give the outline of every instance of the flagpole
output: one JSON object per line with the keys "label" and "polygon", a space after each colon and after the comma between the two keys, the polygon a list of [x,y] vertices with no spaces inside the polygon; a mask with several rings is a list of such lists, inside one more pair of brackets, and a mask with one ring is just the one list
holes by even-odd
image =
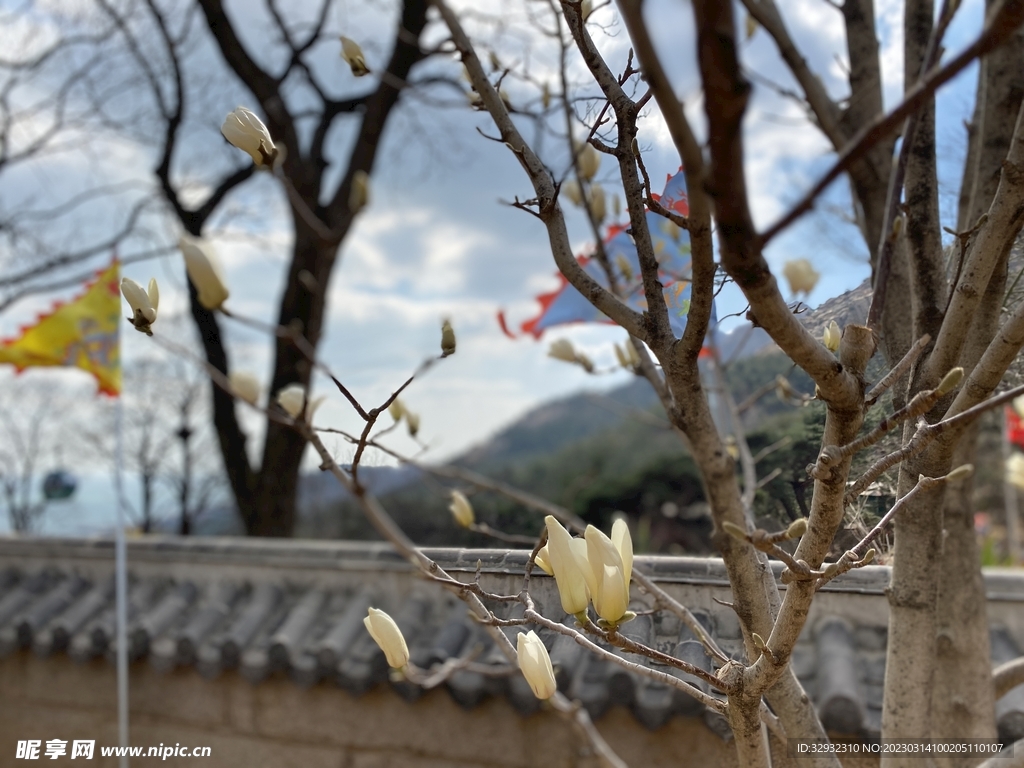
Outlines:
{"label": "flagpole", "polygon": [[123,749],[119,760],[119,768],[129,768],[129,759],[127,752],[129,742],[128,693],[127,602],[127,576],[124,497],[123,486],[123,392],[117,397],[116,410],[116,456],[115,481],[117,500],[117,522],[115,536],[115,581],[116,603],[116,662],[119,746]]}

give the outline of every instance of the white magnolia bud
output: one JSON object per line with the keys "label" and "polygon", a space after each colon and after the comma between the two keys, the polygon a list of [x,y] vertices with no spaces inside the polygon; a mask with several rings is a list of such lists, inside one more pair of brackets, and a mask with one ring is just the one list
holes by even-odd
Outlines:
{"label": "white magnolia bud", "polygon": [[582,0],[581,7],[581,11],[580,11],[582,20],[586,22],[593,11],[592,0]]}
{"label": "white magnolia bud", "polygon": [[370,74],[370,71],[366,64],[365,58],[362,50],[358,43],[351,39],[345,36],[341,36],[340,39],[342,48],[341,53],[342,58],[348,63],[354,76],[361,77]]}
{"label": "white magnolia bud", "polygon": [[278,156],[278,151],[266,127],[258,117],[251,111],[243,107],[239,107],[227,116],[221,128],[222,135],[234,146],[248,153],[257,167],[271,167]]}
{"label": "white magnolia bud", "polygon": [[187,273],[191,281],[197,290],[199,303],[208,310],[218,309],[229,296],[216,253],[207,241],[183,233],[179,240],[179,248],[184,256]]}
{"label": "white magnolia bud", "polygon": [[795,295],[799,293],[809,294],[815,288],[820,276],[807,259],[797,259],[785,262],[783,269],[783,275],[789,284],[791,293]]}
{"label": "white magnolia bud", "polygon": [[313,415],[326,398],[322,396],[307,402],[307,393],[305,388],[296,382],[285,387],[278,392],[276,400],[286,413],[294,419],[299,419],[303,411],[303,405],[306,404],[305,420],[311,421]]}
{"label": "white magnolia bud", "polygon": [[533,630],[526,633],[519,633],[517,640],[517,649],[520,669],[534,694],[539,699],[544,700],[552,697],[557,690],[557,686],[549,653],[540,639]]}
{"label": "white magnolia bud", "polygon": [[458,525],[465,528],[471,527],[475,521],[475,516],[473,508],[465,494],[457,490],[451,491],[451,501],[449,505],[449,510]]}
{"label": "white magnolia bud", "polygon": [[253,405],[256,404],[261,394],[262,389],[259,381],[256,376],[251,373],[244,371],[234,371],[229,375],[229,380],[235,395],[241,399]]}
{"label": "white magnolia bud", "polygon": [[370,607],[368,611],[368,616],[363,619],[365,625],[370,635],[385,654],[389,666],[398,669],[405,667],[409,661],[409,652],[404,636],[394,620],[386,612]]}
{"label": "white magnolia bud", "polygon": [[842,334],[840,327],[836,321],[833,319],[823,332],[823,344],[833,353],[838,351],[840,345]]}
{"label": "white magnolia bud", "polygon": [[121,284],[121,290],[131,309],[133,314],[129,320],[137,330],[152,335],[150,326],[156,319],[159,300],[159,292],[155,279],[150,279],[148,292],[142,289],[140,285],[129,278],[123,277]]}
{"label": "white magnolia bud", "polygon": [[357,170],[353,175],[352,184],[349,197],[349,209],[354,214],[362,210],[370,202],[370,187],[369,176],[364,170]]}

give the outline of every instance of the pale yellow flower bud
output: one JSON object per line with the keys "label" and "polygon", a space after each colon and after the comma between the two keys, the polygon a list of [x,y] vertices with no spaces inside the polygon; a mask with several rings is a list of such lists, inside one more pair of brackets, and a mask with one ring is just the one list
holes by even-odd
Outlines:
{"label": "pale yellow flower bud", "polygon": [[785,262],[783,269],[783,274],[789,285],[791,293],[795,295],[799,293],[809,294],[815,287],[821,276],[807,259],[797,259]]}
{"label": "pale yellow flower bud", "polygon": [[256,376],[248,372],[242,371],[233,371],[230,375],[229,380],[235,395],[241,399],[251,404],[255,405],[260,397],[262,388],[259,381]]}
{"label": "pale yellow flower bud", "polygon": [[360,45],[353,40],[345,36],[341,36],[341,56],[349,65],[353,75],[357,77],[361,77],[370,74],[370,71],[366,64],[365,57]]}
{"label": "pale yellow flower bud", "polygon": [[577,164],[580,176],[587,181],[591,180],[597,174],[601,161],[600,153],[590,144],[586,143],[578,153]]}
{"label": "pale yellow flower bud", "polygon": [[581,7],[581,11],[580,11],[582,20],[586,22],[593,11],[592,0],[582,0]]}
{"label": "pale yellow flower bud", "polygon": [[634,275],[629,262],[623,254],[618,254],[615,259],[615,263],[621,273],[623,278],[627,283],[632,282]]}
{"label": "pale yellow flower bud", "polygon": [[571,342],[567,339],[555,339],[550,345],[547,355],[555,359],[571,363],[576,363],[576,352]]}
{"label": "pale yellow flower bud", "polygon": [[392,417],[395,422],[400,421],[405,412],[404,406],[402,402],[398,397],[388,406],[388,412]]}
{"label": "pale yellow flower bud", "polygon": [[364,170],[357,170],[353,175],[352,184],[349,197],[349,206],[350,212],[354,214],[360,211],[369,204],[370,198],[370,185],[369,176]]}
{"label": "pale yellow flower bud", "polygon": [[418,414],[405,409],[404,413],[406,420],[408,430],[410,437],[416,438],[420,428],[420,417]]}
{"label": "pale yellow flower bud", "polygon": [[842,332],[837,322],[833,319],[828,326],[824,329],[823,336],[823,344],[833,353],[838,351],[841,342]]}
{"label": "pale yellow flower bud", "polygon": [[460,491],[454,489],[451,493],[451,501],[449,505],[449,510],[458,525],[464,528],[469,528],[475,523],[475,516],[474,511],[467,497]]}
{"label": "pale yellow flower bud", "polygon": [[561,191],[570,202],[577,206],[582,206],[583,202],[583,196],[579,185],[573,178],[564,182],[561,187]]}
{"label": "pale yellow flower bud", "polygon": [[550,564],[549,551],[548,546],[544,545],[538,552],[535,558],[535,564],[549,576],[555,575]]}
{"label": "pale yellow flower bud", "polygon": [[946,475],[946,480],[950,482],[954,482],[966,479],[972,475],[974,471],[974,466],[971,464],[965,464],[956,468]]}
{"label": "pale yellow flower bud", "polygon": [[590,190],[589,201],[589,206],[592,217],[597,223],[601,223],[605,218],[607,213],[605,193],[601,184],[593,184]]}
{"label": "pale yellow flower bud", "polygon": [[557,686],[549,653],[540,639],[533,630],[526,633],[519,633],[517,640],[517,650],[520,668],[526,680],[537,699],[545,700],[552,697],[557,690]]}
{"label": "pale yellow flower bud", "polygon": [[453,329],[449,320],[445,319],[442,325],[441,348],[443,357],[449,356],[455,353],[456,349],[456,338]]}
{"label": "pale yellow flower bud", "polygon": [[285,412],[294,419],[299,419],[303,411],[303,405],[306,404],[306,411],[303,419],[310,422],[315,412],[326,398],[322,396],[311,400],[307,404],[307,390],[299,384],[295,383],[285,387],[278,392],[276,400]]}
{"label": "pale yellow flower bud", "polygon": [[955,367],[948,372],[943,378],[936,389],[938,394],[942,396],[946,395],[958,386],[964,377],[964,369],[961,367]]}
{"label": "pale yellow flower bud", "polygon": [[786,537],[790,539],[797,539],[803,536],[806,532],[808,528],[808,522],[806,518],[799,518],[788,525]]}
{"label": "pale yellow flower bud", "polygon": [[682,230],[674,221],[666,219],[661,225],[661,231],[669,238],[675,240],[679,240]]}
{"label": "pale yellow flower bud", "polygon": [[182,234],[178,245],[184,257],[187,273],[197,291],[200,304],[208,310],[218,309],[230,295],[222,275],[222,271],[216,253],[208,242],[200,238],[194,238],[186,234]]}
{"label": "pale yellow flower bud", "polygon": [[585,534],[589,572],[587,583],[596,612],[607,624],[614,625],[620,622],[628,610],[629,598],[629,584],[632,562],[632,544],[624,522],[618,521],[612,532],[618,538],[616,543],[593,525],[587,527]]}
{"label": "pale yellow flower bud", "polygon": [[545,521],[548,533],[547,558],[555,579],[563,609],[567,614],[575,615],[586,610],[589,600],[587,585],[584,570],[588,568],[585,553],[585,542],[580,539],[574,539],[554,516],[547,515]]}
{"label": "pale yellow flower bud", "polygon": [[731,434],[725,437],[724,443],[726,451],[733,460],[737,460],[740,454],[736,439]]}
{"label": "pale yellow flower bud", "polygon": [[251,111],[243,107],[239,107],[234,111],[228,114],[221,128],[221,132],[225,139],[234,146],[248,153],[257,167],[272,167],[279,153],[266,127],[258,117]]}
{"label": "pale yellow flower bud", "polygon": [[405,667],[409,661],[409,652],[404,636],[394,620],[386,612],[370,607],[368,611],[368,616],[364,618],[364,624],[373,639],[385,654],[389,666],[398,669]]}

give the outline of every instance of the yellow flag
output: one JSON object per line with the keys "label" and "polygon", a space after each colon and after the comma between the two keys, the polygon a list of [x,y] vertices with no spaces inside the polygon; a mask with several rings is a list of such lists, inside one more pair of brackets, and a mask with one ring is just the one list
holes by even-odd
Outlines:
{"label": "yellow flag", "polygon": [[119,285],[119,263],[115,260],[108,268],[100,272],[95,280],[86,285],[84,293],[69,303],[57,303],[51,312],[41,316],[36,324],[24,327],[18,338],[0,341],[0,363],[14,364],[19,372],[30,366],[66,366],[82,368],[97,378],[100,392],[116,397],[121,391],[119,336],[121,305]]}

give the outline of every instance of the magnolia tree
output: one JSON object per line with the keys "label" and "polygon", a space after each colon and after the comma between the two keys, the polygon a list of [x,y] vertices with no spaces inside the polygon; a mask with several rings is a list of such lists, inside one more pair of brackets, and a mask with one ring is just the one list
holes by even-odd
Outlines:
{"label": "magnolia tree", "polygon": [[[615,9],[632,45],[626,62],[610,61],[595,41],[590,2],[530,2],[530,15],[561,64],[561,81],[553,86],[487,55],[487,69],[464,23],[480,19],[433,0],[444,40],[435,50],[464,64],[471,103],[491,116],[496,135],[521,166],[535,193],[513,204],[546,229],[554,261],[567,280],[630,337],[620,360],[649,381],[700,470],[745,642],[745,658],[729,659],[687,610],[634,568],[628,529],[620,522],[607,535],[529,494],[503,489],[547,515],[519,595],[495,595],[453,578],[412,544],[362,482],[359,463],[378,439],[385,411],[415,424],[398,399],[416,373],[376,407],[365,408],[315,356],[325,282],[337,243],[366,202],[371,162],[357,154],[328,206],[320,204],[316,156],[283,153],[297,144],[293,119],[277,98],[280,82],[260,76],[215,2],[201,3],[224,55],[251,86],[269,119],[240,108],[224,122],[223,135],[284,185],[299,229],[285,297],[312,290],[314,299],[298,322],[283,310],[280,325],[263,326],[275,338],[278,360],[266,413],[274,434],[291,434],[272,449],[299,453],[308,441],[382,534],[430,580],[462,597],[541,698],[580,727],[608,764],[621,765],[582,711],[557,691],[546,651],[530,626],[570,635],[594,653],[683,690],[729,718],[741,766],[768,766],[789,739],[828,738],[788,661],[817,591],[837,575],[872,561],[874,540],[885,523],[896,525],[882,733],[884,739],[995,738],[994,698],[1024,679],[1024,664],[991,670],[985,602],[971,517],[971,467],[977,416],[1024,392],[999,389],[1005,374],[1024,342],[1024,305],[1002,313],[1010,249],[1024,222],[1024,118],[1021,111],[1024,3],[993,2],[969,46],[945,59],[943,40],[960,4],[907,1],[904,10],[904,98],[888,113],[882,107],[882,58],[871,0],[849,0],[837,8],[846,30],[849,92],[837,99],[809,67],[773,0],[744,0],[747,30],[771,36],[797,87],[786,94],[799,100],[837,154],[828,171],[784,216],[761,232],[753,224],[746,181],[743,120],[751,89],[740,62],[738,8],[731,3],[693,0],[694,58],[704,92],[701,115],[686,112],[637,0],[622,0]],[[761,531],[750,520],[758,472],[740,434],[733,447],[715,425],[697,359],[708,330],[719,266],[746,296],[751,318],[813,379],[826,410],[821,452],[808,470],[814,484],[808,517],[781,531]],[[763,253],[770,242],[807,212],[830,183],[844,175],[849,181],[857,225],[871,254],[873,298],[865,323],[829,328],[821,340],[808,333],[782,295]],[[943,250],[935,134],[935,92],[980,57],[975,111],[971,121],[956,220],[947,222],[954,246]],[[597,280],[574,258],[562,202],[583,207],[595,234],[614,198],[623,198],[640,273],[628,276],[597,247],[604,280]],[[631,585],[648,593],[655,609],[673,612],[701,638],[716,667],[712,673],[637,644],[618,631],[630,618]],[[692,295],[685,330],[679,337],[672,327],[646,210],[690,234]],[[351,465],[342,470],[322,442],[307,384],[311,367],[327,374],[364,422]],[[684,168],[690,197],[687,214],[662,206],[651,187],[639,118],[653,107]],[[847,505],[882,472],[898,468],[898,500],[875,529],[838,558],[828,558]],[[195,315],[204,329],[216,329],[216,312],[258,326],[230,309],[229,293],[207,243],[183,239]],[[217,388],[214,407],[221,428],[234,422],[232,398],[258,407],[255,382],[225,375],[226,366],[207,349],[206,367]],[[554,110],[564,118],[570,172],[562,174],[523,131]],[[366,626],[396,668],[413,680],[427,679],[410,666],[404,640],[390,617],[372,608]],[[538,612],[528,587],[533,564],[554,574],[564,612],[576,617],[575,628]],[[410,67],[423,52],[416,42],[427,20],[426,8],[406,2],[393,58]],[[134,327],[173,347],[159,332],[157,293],[125,281]],[[721,699],[675,677],[637,666],[603,649],[597,640],[656,659],[707,683]],[[899,449],[880,458],[861,476],[849,477],[853,458],[895,429],[902,432]],[[356,76],[368,74],[360,41],[344,38],[338,48]],[[391,67],[377,90],[359,103],[367,112],[393,103]],[[873,430],[862,430],[866,415],[890,391],[893,410]],[[417,373],[456,352],[454,329],[442,328],[441,355],[422,364]],[[786,275],[796,290],[814,279],[804,264],[792,263]],[[636,311],[625,300],[635,278],[647,299],[646,311]],[[603,157],[614,170],[615,193],[595,181]],[[493,606],[521,602],[523,619],[500,620]],[[474,521],[467,499],[455,496],[452,510],[464,525]],[[879,351],[889,372],[869,382],[868,363]],[[501,87],[509,76],[536,93],[524,98]],[[972,765],[979,759],[963,754],[936,758],[945,764]],[[585,366],[587,359],[561,344],[555,354]],[[515,646],[500,629],[510,623],[524,625]],[[882,764],[893,767],[919,758],[887,753]],[[587,72],[588,85],[569,84],[569,69]],[[769,558],[783,561],[781,585],[774,579]],[[808,764],[838,766],[833,756],[819,755]],[[185,217],[194,236],[203,222]]]}

